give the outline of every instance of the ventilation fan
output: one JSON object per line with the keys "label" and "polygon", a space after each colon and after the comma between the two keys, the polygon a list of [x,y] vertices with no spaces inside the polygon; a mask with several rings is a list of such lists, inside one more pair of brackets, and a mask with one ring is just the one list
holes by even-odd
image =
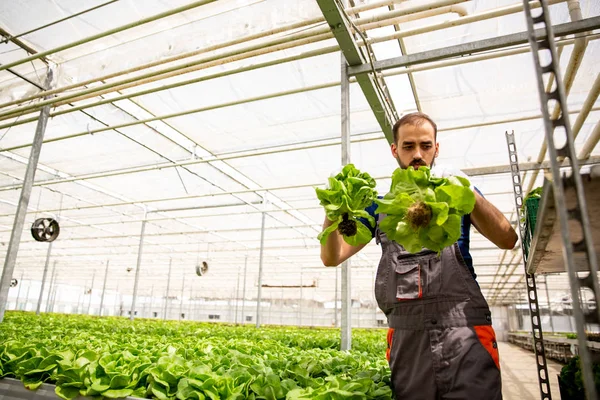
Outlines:
{"label": "ventilation fan", "polygon": [[36,241],[43,242],[51,242],[55,240],[58,236],[60,232],[59,224],[55,219],[49,218],[39,218],[34,221],[31,227],[31,232],[33,237]]}
{"label": "ventilation fan", "polygon": [[16,287],[18,284],[18,280],[14,278],[12,278],[10,283],[10,287]]}
{"label": "ventilation fan", "polygon": [[196,268],[196,273],[198,276],[202,276],[206,274],[208,272],[208,268],[209,268],[208,264],[206,261],[202,261],[202,263],[197,265]]}

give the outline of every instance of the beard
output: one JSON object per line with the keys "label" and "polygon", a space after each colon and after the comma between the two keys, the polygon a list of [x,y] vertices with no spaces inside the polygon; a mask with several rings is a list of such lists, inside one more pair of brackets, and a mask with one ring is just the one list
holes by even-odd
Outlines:
{"label": "beard", "polygon": [[406,169],[410,166],[411,166],[416,170],[421,166],[429,166],[427,167],[431,168],[434,166],[435,158],[433,159],[429,165],[428,165],[424,159],[415,160],[411,161],[408,165],[403,163],[398,157],[398,161],[402,169]]}

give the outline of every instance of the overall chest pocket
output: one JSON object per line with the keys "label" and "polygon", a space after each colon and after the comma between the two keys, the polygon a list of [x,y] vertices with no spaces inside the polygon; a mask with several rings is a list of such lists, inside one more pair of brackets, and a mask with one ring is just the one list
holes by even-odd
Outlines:
{"label": "overall chest pocket", "polygon": [[400,301],[417,299],[423,297],[423,268],[420,262],[416,260],[398,260],[395,266],[396,289],[395,296],[396,300]]}

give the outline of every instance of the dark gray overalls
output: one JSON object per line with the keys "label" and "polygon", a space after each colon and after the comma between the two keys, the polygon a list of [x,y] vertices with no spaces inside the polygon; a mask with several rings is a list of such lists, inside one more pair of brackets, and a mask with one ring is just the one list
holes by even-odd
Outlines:
{"label": "dark gray overalls", "polygon": [[398,243],[392,241],[376,227],[376,241],[381,244],[383,254],[378,268],[375,286],[375,294],[379,307],[387,315],[389,327],[387,355],[391,371],[392,386],[396,399],[419,400],[439,399],[494,400],[502,398],[498,351],[494,332],[491,326],[491,313],[478,285],[466,267],[457,244],[445,248],[439,257],[436,252],[425,249],[416,254],[407,253]]}

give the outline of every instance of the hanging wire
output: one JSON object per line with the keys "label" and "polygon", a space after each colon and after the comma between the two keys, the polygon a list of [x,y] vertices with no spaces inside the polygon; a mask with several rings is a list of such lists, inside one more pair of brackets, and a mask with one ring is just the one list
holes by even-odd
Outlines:
{"label": "hanging wire", "polygon": [[7,43],[13,39],[17,39],[21,37],[60,23],[72,18],[82,15],[86,13],[100,8],[115,2],[119,0],[112,0],[107,2],[106,2],[93,7],[68,16],[58,20],[48,23],[44,25],[16,35],[9,35],[4,38],[0,43],[1,44]]}
{"label": "hanging wire", "polygon": [[[14,125],[12,125],[7,128],[7,130],[0,136],[0,140],[1,142],[4,138],[10,131]],[[15,126],[16,124],[21,117],[26,113],[26,110],[25,110],[19,114],[15,120],[14,122]],[[30,101],[26,103],[26,105],[30,105],[34,100],[30,100]],[[0,149],[1,151],[1,147]]]}

